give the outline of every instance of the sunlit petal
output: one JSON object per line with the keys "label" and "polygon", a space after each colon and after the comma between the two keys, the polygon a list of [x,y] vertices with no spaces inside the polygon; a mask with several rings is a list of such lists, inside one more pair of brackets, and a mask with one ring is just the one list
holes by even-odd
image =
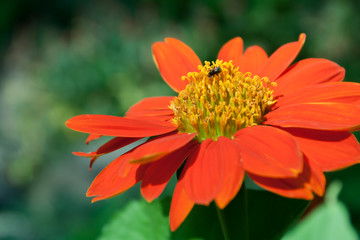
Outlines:
{"label": "sunlit petal", "polygon": [[194,72],[198,71],[198,65],[201,65],[201,62],[195,53],[185,44],[178,40],[170,38],[166,38],[165,42],[157,42],[152,45],[153,56],[155,63],[158,68],[161,75],[171,88],[177,92],[183,90],[188,83],[187,81],[181,79],[182,76],[186,76],[188,72]]}
{"label": "sunlit petal", "polygon": [[267,61],[264,65],[259,71],[259,75],[263,77],[267,77],[272,81],[274,81],[293,61],[296,57],[300,51],[305,41],[306,35],[302,33],[299,37],[298,41],[285,44],[278,49],[269,57]]}
{"label": "sunlit petal", "polygon": [[158,135],[170,132],[176,130],[176,126],[169,122],[152,120],[140,120],[114,116],[104,115],[93,115],[88,114],[84,115],[79,115],[74,117],[70,119],[66,122],[66,126],[76,131],[94,134],[98,134],[110,136],[127,137],[144,137]]}
{"label": "sunlit petal", "polygon": [[218,54],[218,59],[225,61],[233,61],[233,63],[235,66],[239,66],[242,58],[243,52],[243,41],[241,37],[236,37],[226,42],[220,50]]}
{"label": "sunlit petal", "polygon": [[289,177],[295,177],[302,172],[303,161],[302,154],[295,139],[288,133],[279,129],[267,126],[257,126],[249,128],[245,128],[237,132],[234,136],[239,148],[241,152],[241,157],[245,171],[258,175],[266,177],[278,177],[282,178]]}

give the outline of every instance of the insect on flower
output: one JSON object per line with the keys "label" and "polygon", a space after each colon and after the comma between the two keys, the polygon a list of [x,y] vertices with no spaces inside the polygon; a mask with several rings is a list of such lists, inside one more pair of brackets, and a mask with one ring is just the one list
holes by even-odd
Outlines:
{"label": "insect on flower", "polygon": [[209,71],[208,77],[211,78],[216,75],[220,73],[222,70],[220,66],[217,66],[217,67]]}

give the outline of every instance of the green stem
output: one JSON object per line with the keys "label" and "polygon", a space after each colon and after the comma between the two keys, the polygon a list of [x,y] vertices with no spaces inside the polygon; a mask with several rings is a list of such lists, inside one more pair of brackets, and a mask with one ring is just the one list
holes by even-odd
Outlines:
{"label": "green stem", "polygon": [[243,213],[243,221],[244,219],[245,226],[243,226],[243,238],[244,240],[248,240],[250,239],[249,232],[249,225],[248,208],[248,203],[247,190],[245,184],[245,182],[244,181],[240,191],[240,197],[242,205]]}
{"label": "green stem", "polygon": [[224,240],[230,240],[228,231],[226,225],[225,218],[223,213],[222,210],[220,210],[216,205],[216,208],[219,220],[223,234],[224,238]]}
{"label": "green stem", "polygon": [[[248,201],[247,190],[244,181],[242,186],[237,196],[229,205],[224,211],[221,210],[216,206],[217,213],[223,234],[225,240],[230,240],[230,235],[232,240],[233,239],[250,240],[249,216],[248,209]],[[242,218],[235,222],[229,222],[239,218]],[[228,223],[229,225],[225,224]]]}

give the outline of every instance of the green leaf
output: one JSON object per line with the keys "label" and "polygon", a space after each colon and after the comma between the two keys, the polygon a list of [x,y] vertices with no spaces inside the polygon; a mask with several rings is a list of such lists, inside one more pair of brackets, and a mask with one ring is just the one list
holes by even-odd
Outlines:
{"label": "green leaf", "polygon": [[333,240],[343,239],[350,240],[354,240],[358,239],[356,232],[352,226],[350,222],[349,216],[348,212],[346,208],[342,203],[338,201],[337,197],[339,192],[340,192],[341,186],[339,182],[335,182],[330,185],[327,191],[325,202],[324,204],[320,206],[315,210],[307,217],[302,221],[291,231],[284,236],[283,240],[300,240],[304,239],[309,240],[316,240],[320,239]]}
{"label": "green leaf", "polygon": [[104,226],[102,233],[98,240],[128,240],[169,240],[170,234],[168,216],[164,215],[159,201],[155,201],[152,203],[148,203],[144,201],[133,201],[126,206],[122,211],[118,212],[110,222]]}

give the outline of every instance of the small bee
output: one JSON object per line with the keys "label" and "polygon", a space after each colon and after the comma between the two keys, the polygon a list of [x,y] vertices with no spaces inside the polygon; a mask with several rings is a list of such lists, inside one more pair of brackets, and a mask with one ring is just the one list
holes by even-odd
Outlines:
{"label": "small bee", "polygon": [[210,78],[211,78],[216,75],[220,73],[222,70],[219,65],[218,67],[214,68],[213,69],[209,71],[208,76]]}

